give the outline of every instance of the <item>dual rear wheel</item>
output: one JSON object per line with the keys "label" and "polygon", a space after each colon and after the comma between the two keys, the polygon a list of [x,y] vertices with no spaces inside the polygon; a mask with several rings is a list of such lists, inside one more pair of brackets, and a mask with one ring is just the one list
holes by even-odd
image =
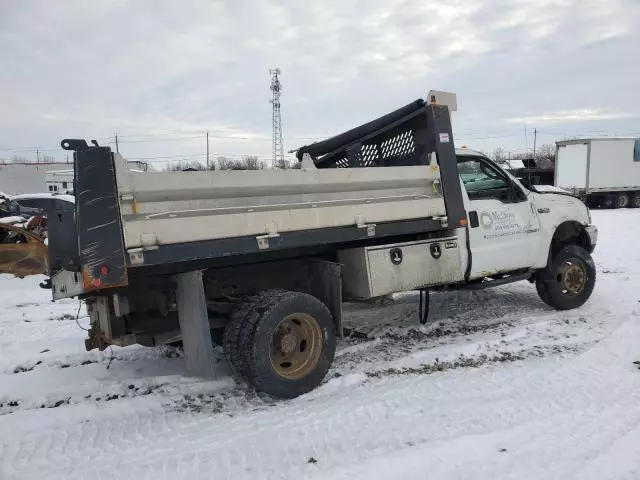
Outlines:
{"label": "dual rear wheel", "polygon": [[608,209],[617,208],[640,208],[640,192],[634,193],[623,193],[613,194],[607,195],[600,200],[599,204],[603,207]]}
{"label": "dual rear wheel", "polygon": [[227,362],[236,376],[246,381],[260,391],[282,398],[292,398],[308,392],[320,384],[331,366],[335,352],[337,337],[334,319],[326,306],[314,296],[304,293],[279,290],[269,290],[251,297],[235,312],[224,333],[223,346]]}

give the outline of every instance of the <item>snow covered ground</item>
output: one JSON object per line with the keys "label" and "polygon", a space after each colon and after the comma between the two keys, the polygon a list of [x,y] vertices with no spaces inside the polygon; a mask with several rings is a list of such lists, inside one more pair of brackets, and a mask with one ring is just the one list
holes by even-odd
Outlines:
{"label": "snow covered ground", "polygon": [[49,302],[49,292],[38,288],[38,279],[0,278],[0,479],[148,478],[152,479],[241,478],[386,479],[529,479],[574,478],[579,479],[640,478],[640,369],[632,363],[640,359],[640,258],[636,241],[640,236],[640,211],[593,211],[594,222],[600,227],[600,240],[595,256],[599,272],[593,298],[582,309],[559,313],[543,305],[528,282],[480,292],[433,295],[431,323],[421,327],[417,321],[417,295],[402,294],[385,306],[349,306],[347,325],[367,334],[342,341],[327,382],[311,393],[288,402],[258,395],[230,379],[222,359],[214,382],[183,377],[183,359],[177,349],[132,347],[99,353],[83,351],[87,322],[77,301]]}

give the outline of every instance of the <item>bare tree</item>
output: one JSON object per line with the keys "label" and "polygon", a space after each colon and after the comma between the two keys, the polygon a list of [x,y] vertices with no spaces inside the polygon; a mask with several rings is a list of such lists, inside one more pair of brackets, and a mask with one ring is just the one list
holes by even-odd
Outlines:
{"label": "bare tree", "polygon": [[493,158],[496,163],[501,164],[507,164],[507,154],[503,147],[499,147],[494,150],[493,154]]}
{"label": "bare tree", "polygon": [[220,169],[223,170],[259,170],[264,169],[265,166],[263,162],[258,159],[258,157],[252,156],[248,156],[241,159],[231,159],[224,157],[218,157],[217,161]]}
{"label": "bare tree", "polygon": [[555,162],[555,158],[556,150],[554,144],[544,144],[537,150],[535,159],[539,167],[544,168],[550,168],[554,166]]}
{"label": "bare tree", "polygon": [[218,165],[219,170],[232,170],[235,165],[235,160],[223,156],[219,156],[216,160]]}
{"label": "bare tree", "polygon": [[288,169],[292,168],[288,160],[284,158],[277,160],[274,164],[274,168],[279,169]]}
{"label": "bare tree", "polygon": [[219,159],[218,157],[218,165],[220,170],[232,170],[237,168],[238,164],[236,160],[224,157],[220,157]]}
{"label": "bare tree", "polygon": [[536,150],[535,155],[532,151],[520,152],[507,152],[501,147],[495,149],[493,153],[494,160],[499,164],[508,165],[510,161],[515,160],[523,161],[532,160],[538,168],[552,168],[555,162],[555,146],[552,144],[543,144]]}
{"label": "bare tree", "polygon": [[[246,156],[241,159],[236,159],[223,156],[219,156],[209,165],[209,170],[263,170],[268,166],[256,156]],[[168,165],[164,170],[169,171],[199,170],[207,170],[207,167],[198,161],[191,161],[183,160]],[[285,160],[283,166],[277,167],[288,169],[293,168],[289,162]]]}
{"label": "bare tree", "polygon": [[206,166],[199,161],[195,160],[184,160],[173,163],[166,166],[166,171],[175,171],[173,172],[182,171],[202,171],[206,170]]}
{"label": "bare tree", "polygon": [[264,162],[260,161],[257,156],[247,156],[244,160],[246,167],[247,170],[260,170],[264,169]]}

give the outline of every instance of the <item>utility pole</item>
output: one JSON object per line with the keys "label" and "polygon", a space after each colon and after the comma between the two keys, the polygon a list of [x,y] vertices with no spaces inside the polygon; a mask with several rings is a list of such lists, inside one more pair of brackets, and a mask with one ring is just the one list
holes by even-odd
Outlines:
{"label": "utility pole", "polygon": [[282,87],[279,78],[281,72],[279,68],[270,69],[271,79],[271,83],[270,88],[272,92],[272,97],[271,102],[273,106],[272,113],[272,140],[273,162],[273,166],[277,168],[285,168],[282,132],[280,99]]}
{"label": "utility pole", "polygon": [[119,153],[119,150],[118,137],[116,132],[115,136],[115,140],[116,152]]}
{"label": "utility pole", "polygon": [[40,163],[40,161],[39,148],[36,148],[37,159],[37,163]]}
{"label": "utility pole", "polygon": [[209,150],[209,134],[207,130],[206,135],[206,160],[207,170],[210,170]]}
{"label": "utility pole", "polygon": [[535,158],[536,151],[537,133],[537,129],[534,129],[534,141],[533,152]]}

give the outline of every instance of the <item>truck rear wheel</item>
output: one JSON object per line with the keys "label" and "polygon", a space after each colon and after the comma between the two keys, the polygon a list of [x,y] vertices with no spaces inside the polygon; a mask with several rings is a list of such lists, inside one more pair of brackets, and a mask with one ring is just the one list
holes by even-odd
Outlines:
{"label": "truck rear wheel", "polygon": [[576,245],[570,245],[565,247],[555,255],[550,266],[539,274],[536,280],[536,288],[541,300],[550,306],[559,310],[567,310],[577,308],[584,304],[592,294],[595,285],[596,273],[594,263],[589,253],[583,248]]}
{"label": "truck rear wheel", "polygon": [[616,206],[619,208],[625,208],[629,207],[630,203],[631,203],[629,195],[625,193],[621,193],[617,195],[616,200]]}
{"label": "truck rear wheel", "polygon": [[634,208],[640,208],[640,193],[634,193],[631,200],[631,206]]}
{"label": "truck rear wheel", "polygon": [[329,369],[334,357],[337,338],[333,317],[326,306],[318,299],[306,293],[272,290],[251,297],[233,316],[231,323],[225,328],[224,343],[225,356],[233,372],[262,392],[284,398],[292,398],[311,391],[321,383]]}

